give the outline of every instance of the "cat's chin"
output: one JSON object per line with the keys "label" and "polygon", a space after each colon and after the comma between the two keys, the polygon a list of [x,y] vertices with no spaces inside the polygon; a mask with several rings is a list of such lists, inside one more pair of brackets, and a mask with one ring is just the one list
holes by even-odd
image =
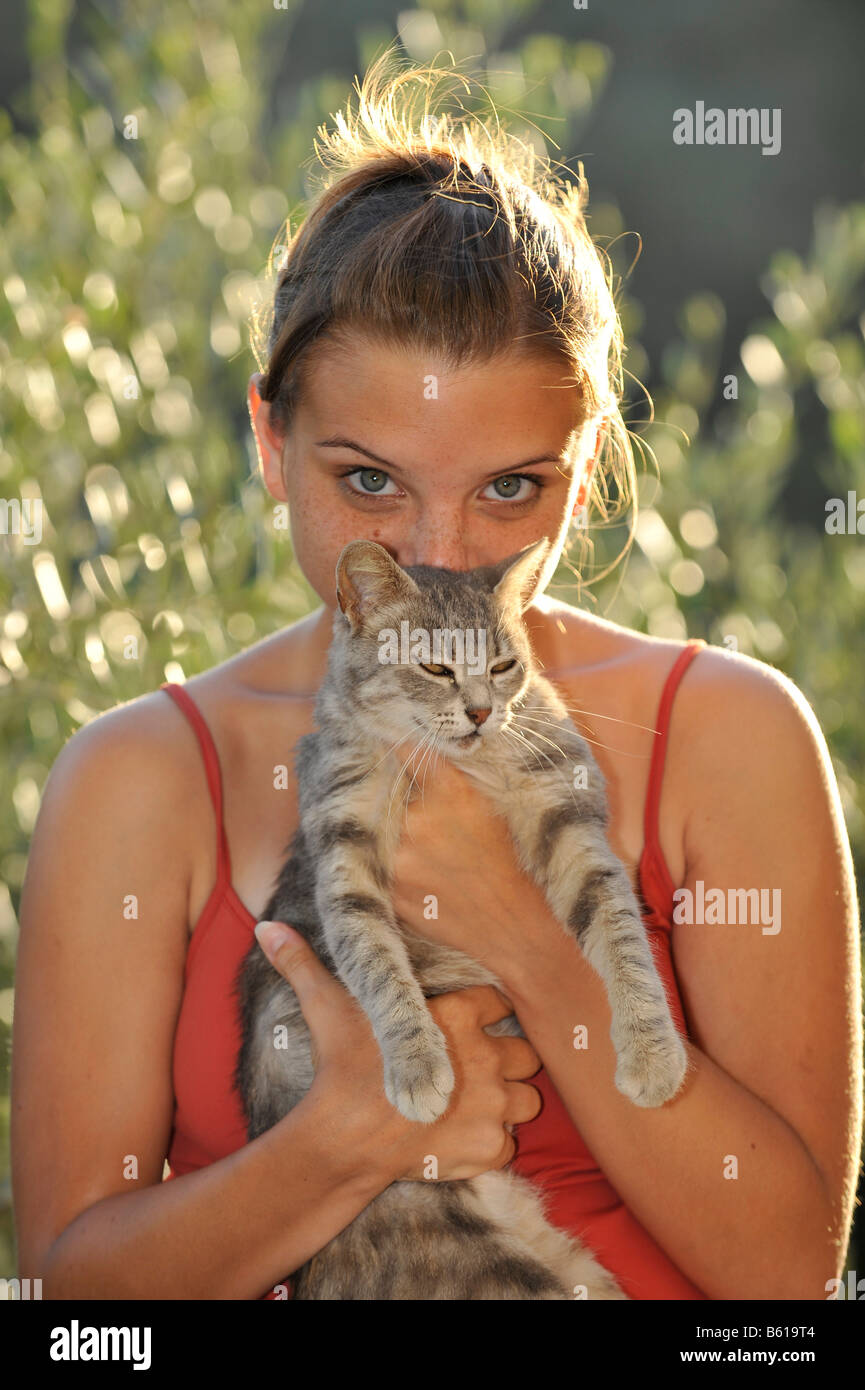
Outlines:
{"label": "cat's chin", "polygon": [[477,731],[461,737],[450,740],[451,749],[459,756],[471,755],[472,751],[480,746],[483,740],[481,735]]}

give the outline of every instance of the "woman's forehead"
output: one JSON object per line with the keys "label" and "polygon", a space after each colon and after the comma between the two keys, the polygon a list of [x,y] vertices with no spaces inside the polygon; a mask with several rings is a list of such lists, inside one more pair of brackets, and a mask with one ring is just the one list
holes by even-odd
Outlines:
{"label": "woman's forehead", "polygon": [[[467,363],[455,368],[419,347],[398,348],[359,340],[356,350],[331,348],[312,363],[306,375],[303,403],[311,419],[348,424],[397,429],[401,435],[413,429],[513,437],[514,429],[527,430],[534,440],[547,423],[555,435],[575,429],[581,422],[580,390],[570,380],[561,365],[537,356],[507,354],[491,361]],[[516,448],[524,456],[543,450]]]}

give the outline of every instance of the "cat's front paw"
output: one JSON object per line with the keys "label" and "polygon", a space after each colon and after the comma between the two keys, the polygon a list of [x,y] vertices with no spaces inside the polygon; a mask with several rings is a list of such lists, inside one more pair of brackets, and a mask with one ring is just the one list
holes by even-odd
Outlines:
{"label": "cat's front paw", "polygon": [[434,1024],[434,1032],[425,1041],[422,1054],[401,1058],[397,1055],[385,1059],[384,1066],[385,1092],[389,1101],[406,1119],[414,1122],[431,1123],[440,1117],[447,1109],[455,1082],[455,1078],[443,1035]]}
{"label": "cat's front paw", "polygon": [[644,1038],[632,1039],[620,1053],[615,1076],[615,1084],[620,1093],[640,1107],[649,1108],[661,1106],[678,1094],[687,1070],[688,1056],[680,1036],[671,1022],[670,1030],[657,1039]]}

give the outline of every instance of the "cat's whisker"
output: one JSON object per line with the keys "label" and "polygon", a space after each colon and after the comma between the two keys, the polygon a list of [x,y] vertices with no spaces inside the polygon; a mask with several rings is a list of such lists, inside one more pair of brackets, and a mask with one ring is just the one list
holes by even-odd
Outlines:
{"label": "cat's whisker", "polygon": [[[514,717],[520,716],[533,722],[546,725],[555,729],[562,730],[562,724],[561,720],[556,720],[530,713],[528,707],[515,707],[511,712]],[[583,727],[578,721],[572,721],[581,734],[583,731]]]}
{"label": "cat's whisker", "polygon": [[512,725],[508,725],[505,729],[527,746],[537,756],[546,757],[552,766],[562,774],[563,783],[567,788],[575,805],[579,811],[580,805],[573,786],[568,783],[561,765],[556,763],[550,756],[534,748],[523,735],[536,732],[527,730],[519,731]]}
{"label": "cat's whisker", "polygon": [[507,726],[502,730],[520,744],[524,745],[536,758],[539,766],[543,769],[543,765],[537,752],[520,733],[511,726]]}
{"label": "cat's whisker", "polygon": [[440,737],[438,729],[432,728],[426,733],[422,746],[423,754],[418,765],[413,771],[412,779],[409,783],[404,800],[404,807],[407,811],[413,785],[417,787],[417,779],[423,768],[424,779],[420,789],[421,800],[423,800],[426,776],[431,765],[437,760]]}
{"label": "cat's whisker", "polygon": [[433,731],[432,750],[432,757],[424,772],[424,776],[423,783],[421,787],[421,800],[423,804],[425,793],[425,786],[426,778],[431,766],[436,768],[440,754],[440,739],[437,731]]}
{"label": "cat's whisker", "polygon": [[[422,768],[428,770],[430,758],[434,751],[436,736],[435,730],[430,730],[425,739],[423,754],[417,768],[413,769],[413,774],[407,790],[404,802],[405,810],[408,806],[412,789],[418,785],[417,780]],[[422,799],[424,788],[420,787],[420,793]],[[423,775],[426,776],[426,770]]]}
{"label": "cat's whisker", "polygon": [[[412,751],[399,769],[388,805],[389,813],[395,790],[406,767],[413,757],[423,746],[426,741],[426,736],[421,744],[416,744]],[[412,735],[406,734],[391,745],[382,756],[368,771],[364,776],[368,776],[379,767],[384,760],[399,746],[407,741]]]}
{"label": "cat's whisker", "polygon": [[383,755],[368,771],[364,776],[367,776],[378,768],[388,755],[398,746],[403,743],[413,735],[407,734],[402,737],[389,747]]}
{"label": "cat's whisker", "polygon": [[[588,742],[618,755],[645,759],[650,757],[651,753],[633,753],[626,750],[617,749],[601,741],[590,738],[589,735],[580,730],[581,736]],[[533,722],[547,724],[555,728],[562,727],[555,721],[531,716]],[[523,710],[517,711],[522,714]]]}
{"label": "cat's whisker", "polygon": [[385,821],[386,832],[389,828],[391,812],[394,798],[403,778],[404,773],[406,768],[424,745],[426,741],[426,734],[420,742],[415,744],[408,756],[402,764],[395,778],[391,789]]}
{"label": "cat's whisker", "polygon": [[[555,749],[563,758],[567,757],[563,749],[559,745],[536,729],[527,729],[521,724],[517,715],[512,712],[512,716],[515,723],[522,728],[525,733],[529,733],[539,738],[549,746]],[[530,722],[533,723],[542,721],[531,719]]]}
{"label": "cat's whisker", "polygon": [[555,767],[556,765],[552,757],[541,750],[536,749],[529,741],[525,735],[534,731],[520,731],[512,724],[506,726],[504,731],[508,733],[529,749],[538,760],[541,767],[544,765],[540,761],[541,758],[546,758],[550,765]]}
{"label": "cat's whisker", "polygon": [[[575,725],[578,729],[580,735],[586,742],[605,749],[614,753],[620,753],[624,756],[645,756],[643,755],[629,754],[623,750],[619,750],[599,740],[594,739],[589,736],[579,724],[575,721]],[[555,721],[537,719],[533,717],[531,722],[546,723],[555,728],[561,728],[561,725]]]}
{"label": "cat's whisker", "polygon": [[[518,703],[512,707],[512,713],[530,713],[539,711],[542,707],[546,711],[547,706],[541,707]],[[584,732],[589,727],[581,721],[575,718],[573,711],[569,711],[569,716],[571,721],[580,732]],[[561,721],[548,720],[557,727],[561,728]]]}
{"label": "cat's whisker", "polygon": [[579,809],[579,802],[574,789],[567,781],[560,764],[555,763],[549,755],[531,745],[523,735],[535,731],[518,731],[513,726],[509,726],[509,732],[523,743],[538,757],[544,757],[554,769],[562,773],[562,780],[568,791],[575,806]]}
{"label": "cat's whisker", "polygon": [[658,732],[655,728],[643,725],[634,721],[626,720],[617,717],[600,714],[599,712],[583,709],[571,704],[560,696],[561,702],[568,710],[569,714],[584,714],[592,718],[602,719],[627,725],[634,728],[654,733]]}
{"label": "cat's whisker", "polygon": [[[535,717],[523,716],[526,721],[530,723],[544,725],[554,729],[561,729],[561,724],[555,721],[539,719]],[[597,740],[593,740],[582,730],[578,726],[578,731],[582,739],[588,743],[593,743],[610,751],[616,752],[617,750],[613,749],[608,745]]]}
{"label": "cat's whisker", "polygon": [[543,764],[537,754],[537,750],[533,749],[529,743],[511,726],[504,726],[502,732],[508,735],[516,741],[528,748],[531,753],[536,757],[539,766],[543,769]]}

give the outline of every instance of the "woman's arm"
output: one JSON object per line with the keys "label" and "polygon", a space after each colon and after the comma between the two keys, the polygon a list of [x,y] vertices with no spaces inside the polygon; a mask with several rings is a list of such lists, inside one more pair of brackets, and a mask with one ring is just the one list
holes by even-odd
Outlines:
{"label": "woman's arm", "polygon": [[342,1118],[305,1098],[289,1115],[255,1141],[207,1167],[173,1180],[102,1198],[71,1222],[43,1255],[20,1260],[20,1277],[41,1277],[43,1299],[187,1299],[230,1300],[259,1298],[307,1261],[343,1229],[390,1183],[389,1175],[377,1182],[378,1161],[360,1162],[351,1142],[361,1136],[346,1133],[346,1146],[334,1145],[335,1122]]}
{"label": "woman's arm", "polygon": [[341,1146],[339,1118],[304,1103],[268,1134],[203,1171],[165,1183],[160,1180],[173,1117],[172,1048],[187,945],[188,841],[201,805],[190,792],[202,774],[171,740],[160,712],[142,701],[133,709],[113,710],[73,736],[56,761],[44,792],[22,895],[12,1065],[12,1161],[20,1277],[42,1278],[46,1298],[255,1298],[312,1255],[355,1216],[389,1181],[353,1132]]}
{"label": "woman's arm", "polygon": [[[763,934],[760,924],[673,926],[673,958],[691,1039],[689,1075],[680,1094],[661,1109],[639,1109],[614,1087],[616,1059],[609,1035],[611,1016],[603,984],[553,917],[540,888],[518,869],[507,827],[466,775],[445,765],[428,780],[423,801],[412,803],[396,860],[393,899],[396,913],[419,935],[468,952],[497,975],[582,1138],[630,1211],[693,1283],[712,1299],[826,1298],[825,1284],[842,1270],[852,1215],[862,1129],[862,1046],[857,902],[852,865],[834,774],[822,734],[803,696],[781,674],[745,658],[707,647],[693,664],[676,697],[663,794],[681,805],[687,888],[780,889],[781,931]],[[574,1027],[588,1026],[589,1048],[574,1050]]]}
{"label": "woman's arm", "polygon": [[[659,1110],[637,1109],[614,1089],[615,1055],[609,1037],[610,1013],[602,983],[551,919],[499,965],[504,987],[580,1134],[628,1208],[685,1274],[711,1299],[819,1299],[828,1297],[827,1281],[840,1275],[849,1237],[862,1132],[862,1045],[857,901],[852,865],[834,774],[821,731],[806,701],[788,680],[757,665],[704,651],[677,697],[677,742],[693,792],[686,825],[687,889],[779,889],[780,931],[748,921],[719,925],[682,922],[673,929],[673,958],[691,1038],[689,1075],[679,1096]],[[574,1025],[588,1025],[589,1048],[573,1048]]]}
{"label": "woman's arm", "polygon": [[483,1026],[507,1015],[508,1007],[489,986],[441,996],[430,1005],[447,1036],[460,1080],[448,1113],[430,1129],[404,1120],[385,1099],[380,1051],[364,1014],[304,942],[280,950],[273,963],[291,980],[312,1034],[317,1067],[313,1087],[289,1115],[255,1141],[198,1172],[161,1182],[173,1117],[172,1054],[187,946],[189,844],[197,820],[213,812],[189,792],[203,777],[187,740],[172,740],[158,699],[106,714],[74,736],[56,761],[42,799],[22,896],[12,1067],[12,1149],[19,1278],[41,1278],[43,1298],[255,1299],[317,1253],[395,1179],[422,1176],[424,1155],[434,1141],[442,1180],[469,1176],[505,1165],[515,1147],[507,1127],[537,1115],[539,1094],[522,1080],[537,1072],[540,1061],[525,1039],[489,1037]]}

